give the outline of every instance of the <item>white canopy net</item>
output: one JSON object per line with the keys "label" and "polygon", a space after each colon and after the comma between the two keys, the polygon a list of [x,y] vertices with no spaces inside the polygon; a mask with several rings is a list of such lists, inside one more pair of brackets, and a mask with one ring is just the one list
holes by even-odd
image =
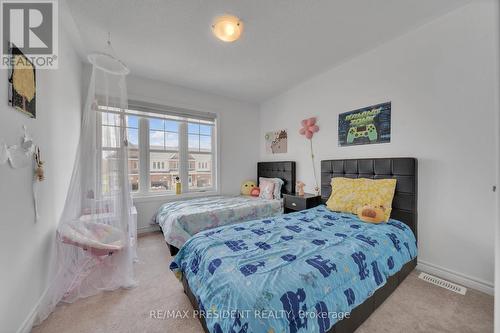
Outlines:
{"label": "white canopy net", "polygon": [[53,263],[50,285],[39,309],[35,325],[44,320],[54,309],[59,302],[73,302],[77,299],[90,296],[104,290],[112,290],[122,287],[129,288],[135,285],[133,262],[136,257],[136,242],[137,232],[135,222],[131,215],[132,203],[128,178],[127,139],[127,118],[125,114],[127,107],[126,77],[128,70],[120,61],[106,54],[94,54],[89,56],[92,67],[87,100],[83,112],[83,119],[79,145],[71,181],[65,205],[57,231],[56,258]]}

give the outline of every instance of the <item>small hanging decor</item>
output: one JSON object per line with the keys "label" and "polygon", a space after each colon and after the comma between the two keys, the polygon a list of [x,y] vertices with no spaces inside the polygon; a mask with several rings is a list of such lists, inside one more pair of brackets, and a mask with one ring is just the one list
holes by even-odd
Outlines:
{"label": "small hanging decor", "polygon": [[35,171],[35,179],[40,182],[45,180],[44,171],[43,167],[44,163],[41,159],[41,155],[40,150],[41,149],[37,148],[37,152],[35,154],[35,164],[36,162]]}
{"label": "small hanging decor", "polygon": [[34,173],[35,175],[33,183],[33,198],[34,200],[35,218],[37,222],[39,218],[40,217],[38,211],[38,183],[43,181],[45,180],[44,171],[43,167],[44,163],[41,159],[41,155],[40,150],[37,146],[36,152],[34,153],[35,163],[35,168]]}
{"label": "small hanging decor", "polygon": [[316,120],[315,116],[310,118],[304,119],[301,123],[302,127],[299,131],[300,134],[305,136],[310,142],[310,151],[312,163],[314,179],[315,179],[315,186],[314,190],[316,195],[319,195],[319,190],[316,171],[314,159],[313,144],[312,139],[315,133],[319,132],[319,128],[316,124]]}
{"label": "small hanging decor", "polygon": [[0,144],[0,165],[9,162],[10,166],[15,169],[25,168],[31,165],[34,157],[36,163],[34,171],[35,176],[33,183],[33,195],[35,214],[35,220],[39,220],[37,193],[38,192],[37,183],[45,180],[43,166],[44,162],[40,159],[40,149],[36,147],[31,136],[28,132],[26,126],[23,126],[24,136],[21,145],[16,145],[8,146],[4,143]]}
{"label": "small hanging decor", "polygon": [[24,134],[23,140],[21,145],[16,145],[8,146],[4,143],[0,144],[0,164],[4,164],[8,161],[12,168],[16,169],[23,168],[29,166],[31,160],[35,151],[35,146],[31,137],[28,133],[26,126],[23,126]]}

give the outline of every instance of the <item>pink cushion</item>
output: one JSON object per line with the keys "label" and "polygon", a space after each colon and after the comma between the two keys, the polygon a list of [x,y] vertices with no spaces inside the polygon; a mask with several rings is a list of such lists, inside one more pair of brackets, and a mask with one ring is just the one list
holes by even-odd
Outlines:
{"label": "pink cushion", "polygon": [[259,197],[263,199],[271,200],[274,199],[274,195],[273,195],[275,184],[274,182],[268,181],[262,181],[260,184],[259,189],[260,187],[260,193]]}

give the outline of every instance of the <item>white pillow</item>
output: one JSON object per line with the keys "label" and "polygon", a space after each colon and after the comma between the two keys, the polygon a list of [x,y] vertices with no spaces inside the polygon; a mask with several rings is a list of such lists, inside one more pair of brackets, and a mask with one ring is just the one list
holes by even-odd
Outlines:
{"label": "white pillow", "polygon": [[274,199],[274,190],[276,186],[276,182],[265,180],[260,183],[260,192],[259,197],[263,199],[270,200]]}
{"label": "white pillow", "polygon": [[262,181],[269,181],[275,183],[275,185],[273,195],[274,199],[281,199],[281,188],[283,184],[284,186],[284,182],[282,179],[278,178],[271,178],[259,177],[259,186]]}

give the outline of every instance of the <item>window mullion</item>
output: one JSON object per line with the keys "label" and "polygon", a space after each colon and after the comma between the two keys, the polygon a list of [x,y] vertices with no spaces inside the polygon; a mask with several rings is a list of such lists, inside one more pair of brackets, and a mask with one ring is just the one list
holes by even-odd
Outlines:
{"label": "window mullion", "polygon": [[182,189],[184,193],[189,191],[188,180],[189,173],[188,168],[189,168],[188,157],[189,156],[188,149],[188,137],[187,122],[182,120],[179,125],[179,175],[181,183]]}
{"label": "window mullion", "polygon": [[95,192],[97,197],[101,197],[102,193],[102,170],[103,148],[103,144],[102,142],[103,138],[102,133],[103,129],[102,118],[102,113],[96,111],[96,124],[97,128],[96,135],[97,133],[96,144],[96,166],[97,172],[96,177]]}
{"label": "window mullion", "polygon": [[211,157],[212,155],[211,162],[211,170],[212,184],[212,188],[218,191],[219,190],[218,181],[219,171],[218,173],[219,161],[219,154],[218,147],[217,143],[219,142],[218,137],[217,139],[218,132],[216,128],[218,124],[216,121],[211,129]]}
{"label": "window mullion", "polygon": [[143,194],[147,194],[149,191],[150,177],[149,173],[150,167],[149,155],[150,157],[149,146],[149,122],[147,118],[141,117],[139,120],[139,193]]}

